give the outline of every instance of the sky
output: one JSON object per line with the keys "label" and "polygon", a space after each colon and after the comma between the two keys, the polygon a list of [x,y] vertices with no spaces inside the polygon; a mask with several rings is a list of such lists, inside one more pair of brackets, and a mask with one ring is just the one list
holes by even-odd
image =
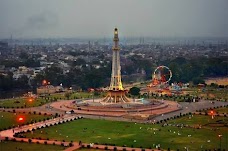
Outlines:
{"label": "sky", "polygon": [[82,38],[100,38],[112,36],[114,28],[117,27],[121,36],[130,37],[228,37],[228,0],[0,0],[0,38],[9,38],[11,34],[15,38]]}

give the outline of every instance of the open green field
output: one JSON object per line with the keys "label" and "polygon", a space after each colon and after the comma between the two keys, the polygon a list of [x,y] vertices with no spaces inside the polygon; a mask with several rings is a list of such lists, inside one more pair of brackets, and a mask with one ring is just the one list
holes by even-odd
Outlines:
{"label": "open green field", "polygon": [[188,90],[190,95],[204,97],[202,98],[209,99],[215,99],[228,100],[228,92],[227,94],[228,89],[226,88],[210,88],[212,87],[200,88],[195,87],[193,88],[186,89]]}
{"label": "open green field", "polygon": [[68,99],[66,96],[66,93],[67,93],[71,94],[69,95],[69,99],[83,99],[91,98],[95,97],[94,98],[100,97],[104,94],[103,93],[99,93],[99,95],[94,95],[94,94],[93,92],[63,92],[61,93],[57,93],[48,95],[47,97],[51,98],[52,99],[57,98],[59,101],[59,99],[61,100]]}
{"label": "open green field", "polygon": [[215,109],[217,113],[218,112],[220,114],[226,113],[227,115],[228,111],[228,107],[224,107],[224,108]]}
{"label": "open green field", "polygon": [[[53,101],[56,100],[65,100],[67,99],[65,95],[65,93],[55,93],[57,94],[52,94],[42,98],[42,97],[37,98],[30,102],[28,98],[22,98],[6,99],[0,101],[0,107],[11,108],[24,108],[40,106]],[[69,99],[85,99],[90,98],[90,99],[94,97],[95,98],[101,97],[102,94],[93,96],[93,93],[85,92],[73,92],[75,93],[71,93]]]}
{"label": "open green field", "polygon": [[228,118],[226,117],[221,117],[217,116],[212,119],[213,118],[209,115],[191,115],[187,116],[167,122],[169,124],[174,124],[179,125],[184,124],[193,127],[198,127],[200,126],[205,129],[211,129],[218,128],[218,133],[223,133],[223,129],[225,132],[226,128],[228,131]]}
{"label": "open green field", "polygon": [[41,98],[35,99],[31,102],[28,101],[28,98],[16,98],[14,99],[8,99],[0,101],[0,107],[11,108],[22,108],[31,107],[40,106],[51,101],[48,100],[42,99]]}
{"label": "open green field", "polygon": [[[104,151],[101,149],[93,149],[83,148],[79,148],[81,149],[77,149],[77,151]],[[76,150],[75,149],[75,151],[76,151]]]}
{"label": "open green field", "polygon": [[[170,123],[179,123],[193,125],[198,122],[206,126],[199,129],[192,128],[186,127],[182,127],[172,126],[175,124],[170,124],[170,126],[166,126],[158,125],[133,123],[113,121],[101,120],[86,119],[78,120],[59,125],[54,126],[47,128],[36,130],[33,134],[29,133],[22,134],[27,137],[34,138],[40,137],[45,139],[45,138],[61,140],[74,141],[80,141],[90,143],[110,144],[114,144],[120,146],[126,145],[127,146],[150,148],[155,148],[156,145],[160,144],[162,149],[179,149],[183,150],[184,147],[186,147],[190,150],[208,149],[219,148],[219,140],[218,135],[222,133],[222,147],[225,148],[228,140],[227,127],[220,123],[220,127],[213,127],[213,125],[219,121],[223,120],[223,118],[217,117],[213,120],[208,116],[198,116],[194,115],[191,120],[187,121],[185,117],[178,119],[170,121]],[[47,133],[41,133],[41,131],[45,131]]]}
{"label": "open green field", "polygon": [[[14,126],[15,126],[28,123],[29,122],[36,122],[34,121],[39,122],[37,121],[45,119],[47,118],[52,116],[45,115],[47,116],[41,115],[26,114],[18,113],[19,114],[14,113],[4,112],[0,112],[0,130]],[[18,118],[20,117],[24,117],[25,120],[22,122],[18,122]]]}
{"label": "open green field", "polygon": [[48,145],[40,144],[30,143],[30,144],[23,142],[4,141],[0,142],[0,150],[3,151],[20,151],[18,150],[27,151],[42,151],[40,150],[47,151],[61,151],[65,149],[65,147],[56,145]]}

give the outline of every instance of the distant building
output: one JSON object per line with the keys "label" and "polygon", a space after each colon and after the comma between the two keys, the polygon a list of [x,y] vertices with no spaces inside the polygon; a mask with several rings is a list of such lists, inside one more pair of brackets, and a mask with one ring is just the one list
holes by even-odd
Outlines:
{"label": "distant building", "polygon": [[62,92],[63,91],[63,87],[62,86],[58,86],[48,85],[46,86],[42,86],[37,88],[37,94],[51,94],[59,92]]}

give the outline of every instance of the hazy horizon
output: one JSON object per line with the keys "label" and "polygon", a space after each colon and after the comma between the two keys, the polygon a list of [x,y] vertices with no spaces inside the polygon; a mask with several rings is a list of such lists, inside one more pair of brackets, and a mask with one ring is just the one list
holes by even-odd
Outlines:
{"label": "hazy horizon", "polygon": [[106,0],[96,0],[92,1],[86,0],[71,0],[67,1],[55,0],[41,0],[37,1],[23,0],[18,1],[10,0],[0,0],[0,17],[1,21],[0,26],[0,38],[10,38],[11,34],[15,38],[93,38],[112,37],[114,27],[119,28],[120,37],[158,37],[163,38],[198,37],[209,37],[213,38],[220,37],[228,37],[228,22],[227,18],[228,14],[228,0],[174,0],[170,1],[160,0],[143,0],[139,1],[135,0],[118,0],[114,1]]}

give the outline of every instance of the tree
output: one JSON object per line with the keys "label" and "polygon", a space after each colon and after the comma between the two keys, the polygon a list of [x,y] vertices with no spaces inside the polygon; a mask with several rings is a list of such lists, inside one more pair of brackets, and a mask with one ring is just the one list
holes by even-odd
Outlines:
{"label": "tree", "polygon": [[194,85],[201,84],[205,84],[205,82],[202,78],[198,77],[194,78],[193,77],[193,81],[192,79]]}
{"label": "tree", "polygon": [[68,101],[71,95],[71,93],[67,92],[66,91],[65,96],[67,99]]}
{"label": "tree", "polygon": [[140,94],[140,88],[136,87],[132,87],[129,91],[130,94],[136,96]]}

